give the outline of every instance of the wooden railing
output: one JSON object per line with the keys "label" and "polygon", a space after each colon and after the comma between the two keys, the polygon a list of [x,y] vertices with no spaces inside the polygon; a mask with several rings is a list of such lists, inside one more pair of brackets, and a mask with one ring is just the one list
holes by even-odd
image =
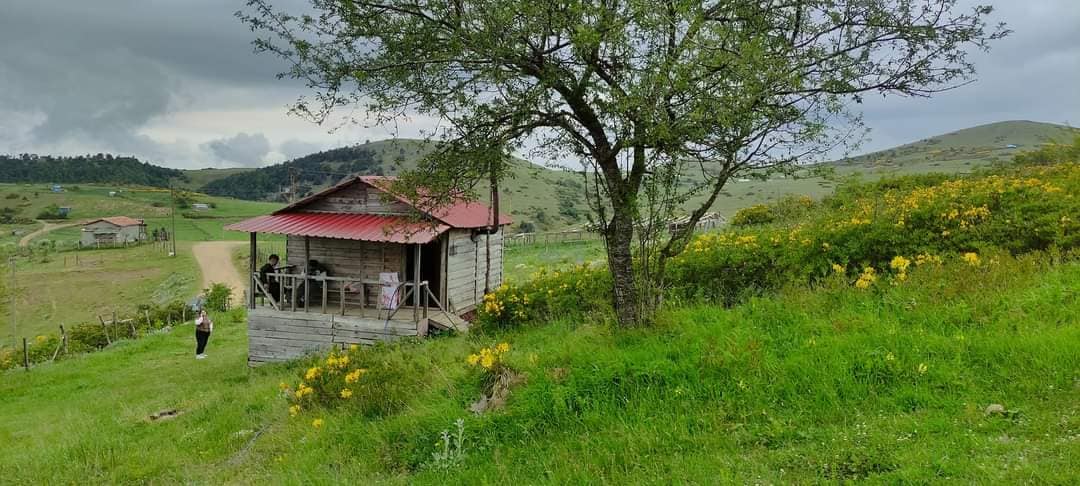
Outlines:
{"label": "wooden railing", "polygon": [[[404,305],[396,305],[391,309],[382,307],[381,291],[382,282],[358,277],[315,275],[309,275],[301,273],[268,273],[266,277],[274,279],[279,285],[279,300],[274,298],[269,289],[261,280],[259,272],[251,274],[252,286],[258,295],[264,297],[274,310],[296,312],[300,295],[303,291],[303,305],[298,308],[305,313],[311,311],[311,282],[320,282],[320,313],[327,313],[329,297],[335,293],[338,298],[338,312],[342,315],[346,314],[347,308],[376,308],[378,318],[383,320],[383,311],[387,311],[385,319],[389,321]],[[434,296],[429,287],[429,282],[425,280],[418,283],[405,281],[400,283],[395,287],[392,299],[403,303],[413,296],[413,320],[417,322],[422,318],[427,319],[429,304],[433,301],[443,313],[448,312],[442,303]],[[368,306],[366,288],[369,284],[380,289],[375,295],[375,306]],[[347,294],[358,294],[358,299],[350,301]],[[331,284],[336,284],[336,289],[330,290]]]}

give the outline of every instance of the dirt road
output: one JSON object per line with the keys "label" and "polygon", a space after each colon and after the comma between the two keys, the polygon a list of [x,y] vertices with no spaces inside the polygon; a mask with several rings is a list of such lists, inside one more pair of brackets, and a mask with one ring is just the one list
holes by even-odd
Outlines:
{"label": "dirt road", "polygon": [[202,288],[208,288],[211,283],[225,283],[233,289],[233,302],[239,302],[243,300],[247,286],[247,281],[236,268],[232,261],[232,256],[234,249],[242,246],[245,242],[227,241],[213,241],[193,244],[192,250],[195,258],[198,263],[202,273]]}
{"label": "dirt road", "polygon": [[70,222],[57,224],[39,220],[37,220],[45,226],[22,237],[19,242],[19,246],[24,247],[29,246],[32,240],[40,236],[52,231],[81,224],[83,222]]}

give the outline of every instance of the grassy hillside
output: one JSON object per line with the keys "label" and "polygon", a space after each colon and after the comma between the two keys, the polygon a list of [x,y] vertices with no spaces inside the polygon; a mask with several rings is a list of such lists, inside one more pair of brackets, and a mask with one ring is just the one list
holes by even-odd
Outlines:
{"label": "grassy hillside", "polygon": [[[207,360],[193,360],[191,325],[32,369],[7,371],[0,380],[0,441],[25,445],[0,449],[0,476],[9,482],[378,483],[394,484],[613,483],[617,484],[810,483],[868,480],[878,483],[1015,483],[1070,484],[1080,472],[1080,268],[1076,194],[1080,194],[1080,166],[1066,164],[1027,166],[971,177],[917,176],[849,186],[794,219],[701,236],[672,265],[665,307],[650,327],[615,329],[605,308],[603,275],[587,267],[549,274],[501,288],[488,299],[470,333],[351,350],[248,370],[243,310],[218,315]],[[573,260],[575,254],[507,252],[507,267]],[[482,395],[505,386],[510,391],[501,407],[476,415],[469,408]],[[171,418],[153,419],[161,411],[175,411]]]}
{"label": "grassy hillside", "polygon": [[[122,215],[146,220],[151,228],[172,227],[171,208],[171,194],[167,189],[114,185],[84,184],[66,185],[63,192],[53,194],[46,185],[28,185],[0,184],[0,209],[13,208],[21,218],[34,218],[48,206],[64,206],[73,208],[67,221],[76,222],[95,218]],[[245,235],[222,232],[221,228],[226,224],[248,217],[264,214],[279,208],[282,204],[240,200],[188,193],[190,201],[211,204],[216,207],[204,212],[195,212],[183,209],[177,209],[176,225],[180,241],[196,241],[241,238]],[[35,229],[38,225],[0,225],[0,245],[14,245],[18,239],[12,232],[24,234]],[[40,238],[69,242],[79,240],[79,227],[72,227],[47,234]],[[115,196],[109,196],[109,192],[116,192]]]}
{"label": "grassy hillside", "polygon": [[839,169],[849,171],[866,171],[874,174],[887,173],[942,172],[963,172],[997,162],[1005,162],[1018,152],[1035,150],[1051,142],[1067,143],[1080,134],[1080,130],[1060,125],[1029,121],[1005,121],[955,131],[893,148],[835,162]]}
{"label": "grassy hillside", "polygon": [[[457,337],[364,352],[422,374],[422,383],[411,385],[407,408],[383,418],[364,418],[347,407],[306,411],[291,419],[277,383],[296,383],[302,364],[246,369],[242,315],[219,316],[207,361],[193,361],[191,325],[65,362],[7,372],[0,382],[0,440],[23,446],[0,448],[0,472],[7,482],[163,482],[464,484],[513,482],[525,479],[550,483],[807,482],[871,479],[878,482],[1070,482],[1080,461],[1080,389],[1076,385],[1080,354],[1080,304],[1071,291],[1080,286],[1080,265],[1049,266],[1045,258],[1006,259],[988,273],[962,264],[915,272],[907,284],[864,293],[845,285],[815,290],[797,289],[728,309],[699,304],[666,313],[658,329],[629,332],[570,320],[488,336]],[[508,362],[527,378],[515,389],[505,410],[478,417],[466,411],[476,386],[464,358],[484,344],[509,341]],[[442,448],[439,432],[464,418],[465,455],[461,464],[440,470],[431,456]],[[177,418],[154,421],[150,414],[177,409]],[[985,414],[990,404],[1001,404],[1005,412]]]}

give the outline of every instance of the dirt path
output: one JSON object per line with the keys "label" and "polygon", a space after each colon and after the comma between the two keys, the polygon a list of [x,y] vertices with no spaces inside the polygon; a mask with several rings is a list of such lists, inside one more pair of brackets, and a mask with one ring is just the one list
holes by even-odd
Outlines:
{"label": "dirt path", "polygon": [[40,220],[36,220],[44,225],[43,227],[22,237],[19,242],[19,246],[24,247],[29,246],[32,240],[49,232],[56,230],[81,224],[83,222],[71,222],[56,224]]}
{"label": "dirt path", "polygon": [[234,249],[242,246],[245,242],[225,241],[215,241],[211,242],[201,242],[193,245],[192,252],[202,272],[202,288],[208,288],[211,283],[226,283],[233,289],[233,302],[242,301],[247,285],[247,281],[238,271],[232,261],[232,256]]}

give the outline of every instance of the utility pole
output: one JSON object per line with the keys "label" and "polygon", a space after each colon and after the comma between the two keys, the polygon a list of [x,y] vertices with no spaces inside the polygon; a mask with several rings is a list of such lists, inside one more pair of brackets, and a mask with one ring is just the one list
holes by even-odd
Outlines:
{"label": "utility pole", "polygon": [[170,186],[171,202],[172,202],[171,207],[172,233],[169,238],[171,242],[172,247],[172,251],[171,256],[176,257],[176,218],[175,220],[176,203],[175,190],[171,181],[170,180],[169,188]]}
{"label": "utility pole", "polygon": [[16,261],[14,255],[8,259],[11,267],[11,290],[10,288],[11,296],[10,312],[11,320],[11,329],[13,342],[13,346],[17,347],[18,343],[17,332],[16,301]]}

